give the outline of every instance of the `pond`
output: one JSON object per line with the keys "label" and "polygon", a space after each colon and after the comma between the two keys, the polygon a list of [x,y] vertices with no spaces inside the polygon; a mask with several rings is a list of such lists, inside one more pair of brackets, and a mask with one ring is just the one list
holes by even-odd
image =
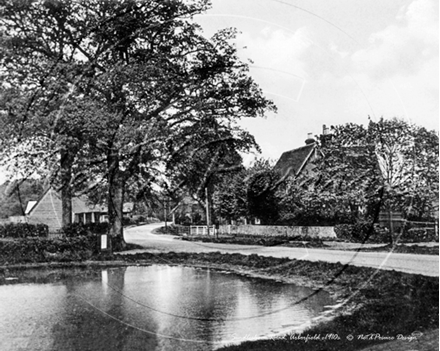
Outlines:
{"label": "pond", "polygon": [[18,273],[9,273],[0,286],[0,350],[104,350],[213,350],[225,344],[236,343],[242,340],[275,336],[302,329],[330,309],[335,302],[326,292],[316,293],[309,288],[258,279],[254,279],[218,271],[177,266],[154,265],[143,267],[134,267],[91,269],[72,269],[28,270]]}

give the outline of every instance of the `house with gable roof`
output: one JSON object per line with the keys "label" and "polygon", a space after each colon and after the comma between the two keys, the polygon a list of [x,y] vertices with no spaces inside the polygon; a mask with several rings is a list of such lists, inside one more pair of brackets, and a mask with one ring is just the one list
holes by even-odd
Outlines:
{"label": "house with gable roof", "polygon": [[292,150],[287,151],[282,154],[280,158],[274,166],[274,170],[278,172],[282,177],[294,176],[298,176],[301,172],[313,168],[312,161],[316,159],[318,151],[316,142],[312,135],[312,133],[308,133],[308,136],[305,142],[306,145]]}
{"label": "house with gable roof", "polygon": [[[307,139],[305,141],[305,145],[298,148],[287,151],[283,153],[275,165],[274,170],[278,172],[283,178],[292,177],[297,177],[302,173],[311,170],[316,167],[313,162],[321,155],[322,157],[322,151],[318,148],[318,144],[311,134],[313,133],[308,133]],[[344,158],[349,161],[349,163],[353,169],[359,169],[359,172],[365,171],[361,165],[365,165],[367,162],[365,152],[367,147],[361,146],[348,146],[343,148]],[[388,225],[390,220],[392,220],[395,228],[399,228],[402,224],[403,219],[400,212],[393,212],[392,217],[384,210],[380,210],[379,222],[384,226]],[[327,127],[323,124],[323,130],[322,135],[330,135]],[[376,162],[375,169],[371,171],[382,173],[378,162]],[[362,208],[361,211],[366,210]]]}
{"label": "house with gable roof", "polygon": [[[48,225],[50,232],[56,232],[62,228],[62,205],[60,193],[51,187],[49,187],[43,194],[38,201],[30,202],[26,210],[26,222],[34,224],[41,223]],[[96,223],[108,221],[107,211],[108,212],[107,206],[103,205],[98,205],[91,203],[86,195],[72,197],[72,220],[76,223]],[[128,202],[123,205],[123,212],[125,216],[133,211],[134,204]]]}

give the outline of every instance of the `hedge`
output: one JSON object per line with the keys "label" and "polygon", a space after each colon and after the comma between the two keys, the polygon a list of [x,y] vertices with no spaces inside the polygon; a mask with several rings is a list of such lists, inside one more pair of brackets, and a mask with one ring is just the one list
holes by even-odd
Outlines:
{"label": "hedge", "polygon": [[85,260],[91,257],[97,249],[97,243],[93,241],[94,237],[83,237],[74,238],[67,238],[59,240],[53,240],[40,238],[32,239],[24,239],[12,241],[0,241],[0,260],[1,264],[28,263],[39,262],[64,261]]}
{"label": "hedge", "polygon": [[[396,230],[394,234],[394,241],[398,241],[403,243],[424,242],[439,242],[438,234],[437,236],[433,227],[421,227],[415,228],[408,224],[404,227],[403,232]],[[359,222],[355,224],[341,224],[335,225],[334,230],[338,238],[350,241],[351,242],[364,242],[368,235],[371,227],[371,222]],[[370,235],[366,241],[370,243],[390,243],[390,234],[388,230],[375,224]]]}
{"label": "hedge", "polygon": [[338,239],[342,239],[347,240],[351,242],[358,242],[389,243],[390,241],[389,233],[385,230],[375,225],[372,226],[371,222],[365,221],[361,221],[354,224],[339,224],[334,226],[334,230],[336,234]]}
{"label": "hedge", "polygon": [[11,241],[0,241],[0,265],[22,263],[51,262],[61,262],[80,261],[106,257],[112,257],[110,253],[100,253],[99,240],[97,236],[80,236],[53,240],[45,238],[19,239]]}
{"label": "hedge", "polygon": [[107,234],[109,229],[109,222],[102,222],[100,223],[89,223],[85,224],[81,223],[73,223],[63,227],[61,232],[67,237],[74,237],[83,236],[98,235]]}
{"label": "hedge", "polygon": [[24,238],[47,237],[49,232],[48,226],[44,224],[15,223],[8,223],[0,226],[0,237],[4,238],[8,237],[9,238]]}
{"label": "hedge", "polygon": [[404,230],[403,234],[399,237],[399,241],[404,242],[438,242],[439,240],[438,236],[436,235],[435,230],[436,229],[428,227],[426,228],[409,228],[408,230]]}

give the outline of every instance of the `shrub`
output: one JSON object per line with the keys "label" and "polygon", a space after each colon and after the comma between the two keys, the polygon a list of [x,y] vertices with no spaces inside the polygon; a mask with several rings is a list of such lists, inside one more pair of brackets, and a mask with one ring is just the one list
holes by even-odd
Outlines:
{"label": "shrub", "polygon": [[349,213],[341,213],[329,214],[321,213],[314,211],[307,211],[304,210],[293,213],[288,211],[283,213],[280,219],[277,223],[279,225],[309,226],[333,226],[339,224],[339,223],[352,224],[356,223],[359,219],[358,219]]}
{"label": "shrub", "polygon": [[165,228],[166,227],[161,227],[156,229],[156,233],[161,234],[165,234],[178,235],[189,234],[190,231],[189,226],[185,226],[179,225],[170,224]]}
{"label": "shrub", "polygon": [[[0,265],[7,264],[46,262],[63,262],[88,260],[99,257],[102,257],[103,253],[100,252],[99,241],[99,237],[90,235],[88,236],[68,237],[55,240],[44,238],[21,239],[10,241],[0,241]],[[112,238],[112,247],[116,247],[118,238]],[[110,258],[112,254],[104,254]]]}
{"label": "shrub", "polygon": [[404,242],[438,242],[439,240],[438,236],[436,235],[435,230],[436,229],[428,227],[422,228],[424,227],[420,227],[418,228],[410,228],[406,230],[404,230],[402,234],[399,238],[399,241]]}
{"label": "shrub", "polygon": [[124,225],[122,226],[135,225],[138,223],[134,218],[128,217],[123,217],[122,223]]}
{"label": "shrub", "polygon": [[93,235],[100,235],[108,233],[109,227],[109,222],[102,222],[100,223],[89,223],[85,224],[81,223],[73,223],[69,225],[62,228],[62,232],[68,237],[88,236]]}
{"label": "shrub", "polygon": [[0,237],[20,238],[39,237],[47,237],[49,231],[47,225],[43,224],[16,223],[8,223],[0,226]]}
{"label": "shrub", "polygon": [[385,243],[389,243],[389,236],[386,231],[382,230],[375,225],[372,228],[371,222],[367,221],[359,221],[353,224],[338,224],[334,226],[334,230],[338,238],[338,239],[342,239],[347,240],[351,242],[364,242]]}
{"label": "shrub", "polygon": [[97,237],[83,236],[74,238],[66,238],[58,240],[52,240],[44,238],[39,238],[4,242],[0,242],[0,260],[1,264],[7,263],[11,264],[16,263],[50,262],[51,261],[73,261],[90,259],[98,249]]}

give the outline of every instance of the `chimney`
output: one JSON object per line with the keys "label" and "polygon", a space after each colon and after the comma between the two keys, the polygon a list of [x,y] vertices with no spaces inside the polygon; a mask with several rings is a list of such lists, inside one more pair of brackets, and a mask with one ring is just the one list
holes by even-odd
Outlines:
{"label": "chimney", "polygon": [[315,143],[315,139],[313,137],[313,133],[308,133],[307,138],[305,141],[306,145],[308,145],[314,143]]}
{"label": "chimney", "polygon": [[323,128],[323,133],[321,134],[326,135],[330,134],[329,133],[329,130],[324,123]]}

